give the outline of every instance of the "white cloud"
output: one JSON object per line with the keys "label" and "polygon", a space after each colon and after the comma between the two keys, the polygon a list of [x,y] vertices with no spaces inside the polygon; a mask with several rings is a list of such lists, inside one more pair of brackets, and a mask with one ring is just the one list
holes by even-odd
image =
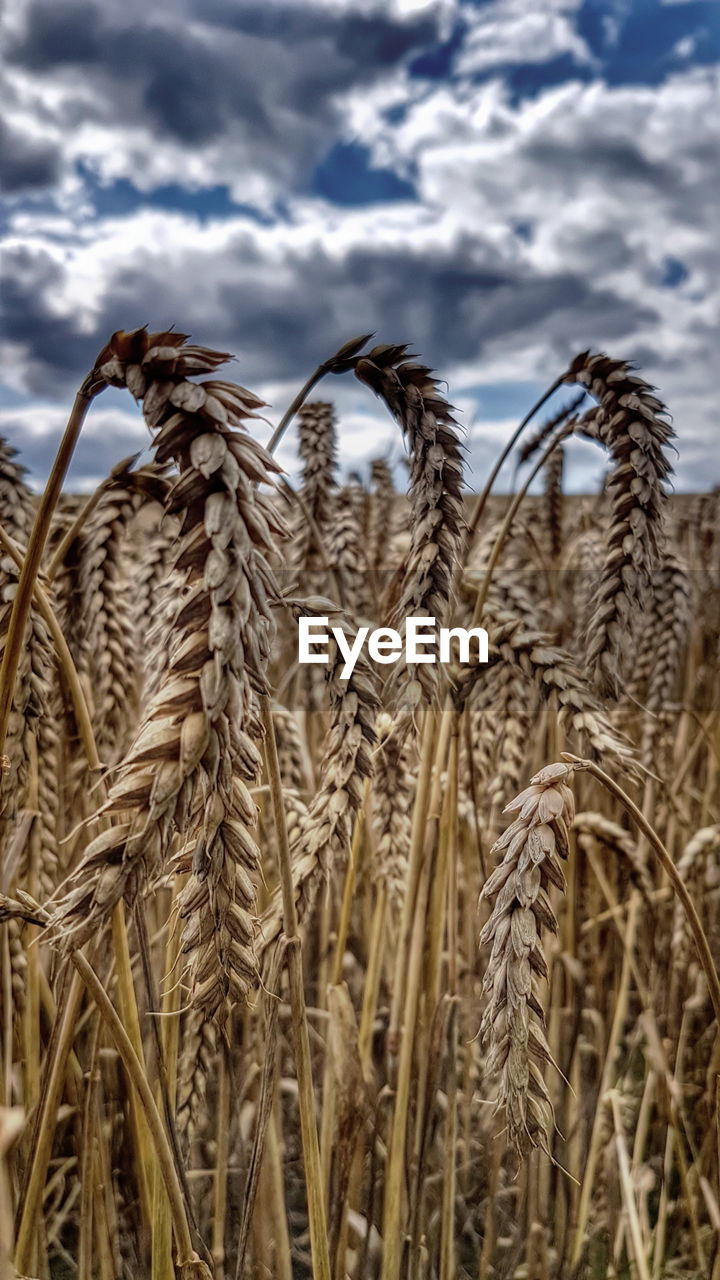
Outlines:
{"label": "white cloud", "polygon": [[582,64],[591,64],[594,60],[586,43],[577,32],[575,22],[578,6],[577,0],[551,0],[538,7],[532,0],[499,0],[474,10],[467,39],[457,65],[458,73],[471,75],[507,64],[513,65],[543,63],[566,53]]}
{"label": "white cloud", "polygon": [[[373,16],[383,16],[402,21],[415,19],[419,17],[439,16],[446,22],[455,17],[459,9],[458,0],[314,0],[315,6],[336,13],[360,14],[364,17]],[[307,0],[291,0],[293,7],[300,11],[307,10]],[[270,6],[275,1],[269,0]]]}
{"label": "white cloud", "polygon": [[677,41],[672,50],[672,54],[677,58],[681,60],[689,60],[693,55],[697,46],[697,36],[686,36]]}

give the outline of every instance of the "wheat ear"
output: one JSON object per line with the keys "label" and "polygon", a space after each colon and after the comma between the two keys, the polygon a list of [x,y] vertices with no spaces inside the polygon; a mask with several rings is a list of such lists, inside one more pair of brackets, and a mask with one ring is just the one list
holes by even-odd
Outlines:
{"label": "wheat ear", "polygon": [[260,857],[252,835],[257,815],[248,788],[259,778],[260,756],[252,738],[260,736],[255,696],[266,687],[265,671],[273,632],[272,608],[279,595],[267,558],[285,529],[276,509],[256,484],[269,481],[276,464],[254,438],[235,428],[254,415],[260,401],[241,387],[217,380],[195,383],[189,377],[215,370],[227,356],[186,344],[183,335],[140,332],[116,334],[105,354],[103,377],[141,398],[160,466],[174,460],[180,472],[168,498],[168,510],[182,521],[173,568],[183,575],[184,589],[167,638],[168,661],[163,680],[118,771],[101,814],[117,815],[118,823],[93,839],[53,919],[63,946],[77,947],[95,932],[122,896],[131,902],[145,883],[164,867],[176,831],[185,839],[177,868],[191,872],[179,902],[186,924],[182,945],[191,958],[194,1002],[210,1016],[228,999],[244,999],[256,975],[253,947],[255,892],[252,876]]}
{"label": "wheat ear", "polygon": [[333,404],[323,401],[310,401],[305,404],[298,414],[298,448],[302,470],[300,494],[303,506],[298,506],[293,529],[292,559],[295,567],[306,572],[322,570],[322,544],[328,529],[333,496],[336,486],[337,452],[337,432]]}
{"label": "wheat ear", "polygon": [[561,863],[569,854],[569,828],[573,822],[574,802],[568,782],[573,771],[569,765],[558,763],[544,767],[532,778],[530,786],[506,806],[505,812],[517,813],[517,818],[496,842],[491,852],[505,857],[483,886],[480,899],[494,899],[492,913],[480,935],[480,943],[492,947],[482,986],[489,998],[480,1027],[482,1039],[489,1044],[487,1072],[499,1074],[498,1106],[505,1110],[510,1141],[520,1151],[539,1146],[548,1151],[552,1120],[552,1104],[539,1066],[552,1060],[544,1031],[544,1010],[537,996],[537,979],[547,977],[547,966],[542,947],[543,931],[557,932],[558,926],[549,895],[551,885],[564,893],[566,883]]}
{"label": "wheat ear", "polygon": [[[364,781],[372,776],[374,769],[373,749],[376,741],[375,727],[379,706],[376,671],[363,653],[346,681],[340,678],[344,660],[336,642],[332,640],[329,647],[329,663],[326,676],[331,718],[321,770],[320,785],[306,815],[302,815],[292,849],[293,861],[292,869],[294,897],[299,923],[307,921],[322,883],[331,875],[333,868],[349,851],[353,825],[361,807]],[[278,891],[261,919],[263,951],[279,936],[283,926],[282,900]],[[347,623],[334,619],[334,627],[342,626],[348,642],[352,643],[355,633]]]}
{"label": "wheat ear", "polygon": [[[410,454],[411,541],[404,567],[403,586],[394,616],[401,632],[407,616],[434,616],[438,626],[445,625],[464,526],[462,510],[463,470],[461,448],[451,406],[440,391],[438,382],[427,367],[409,358],[406,346],[377,346],[356,361],[355,374],[382,398],[402,428]],[[388,684],[397,716],[412,714],[423,699],[429,702],[435,698],[438,681],[437,664],[408,664],[398,661]]]}
{"label": "wheat ear", "polygon": [[608,484],[612,507],[605,560],[588,629],[588,666],[598,690],[617,697],[620,678],[621,653],[634,610],[641,608],[660,546],[666,495],[666,484],[673,470],[666,452],[674,436],[663,405],[646,382],[634,374],[627,363],[585,351],[572,362],[564,381],[583,385],[601,407],[600,439],[611,455],[612,469]]}

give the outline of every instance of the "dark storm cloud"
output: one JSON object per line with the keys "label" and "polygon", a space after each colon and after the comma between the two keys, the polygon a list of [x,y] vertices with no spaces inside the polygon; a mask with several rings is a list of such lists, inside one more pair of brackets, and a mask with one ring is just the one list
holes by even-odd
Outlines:
{"label": "dark storm cloud", "polygon": [[183,13],[181,7],[157,5],[141,13],[105,3],[58,6],[45,1],[28,5],[22,31],[8,44],[8,64],[45,78],[73,67],[83,70],[85,91],[90,84],[98,90],[93,104],[82,98],[87,119],[143,125],[190,148],[199,148],[229,133],[254,147],[267,147],[266,162],[270,171],[277,171],[283,161],[286,173],[302,184],[322,156],[340,122],[332,96],[355,85],[373,81],[410,54],[422,50],[437,38],[437,24],[429,19],[397,23],[387,16],[366,17],[310,7],[301,10],[283,5],[192,5]]}
{"label": "dark storm cloud", "polygon": [[9,126],[0,121],[0,187],[7,195],[13,195],[20,191],[34,192],[53,186],[59,178],[61,165],[60,152],[55,145],[37,140],[30,135]]}
{"label": "dark storm cloud", "polygon": [[20,246],[5,249],[3,253],[3,268],[0,278],[0,308],[3,318],[3,332],[6,338],[23,347],[30,355],[27,367],[27,389],[35,394],[42,395],[59,382],[66,387],[92,365],[98,346],[95,337],[83,332],[74,314],[58,315],[52,306],[53,292],[63,279],[62,269],[48,253]]}
{"label": "dark storm cloud", "polygon": [[379,13],[364,15],[309,3],[300,8],[296,5],[277,3],[258,5],[254,3],[229,3],[217,0],[207,3],[194,1],[192,7],[196,15],[208,24],[254,35],[303,43],[328,37],[339,51],[358,66],[387,67],[436,41],[438,37],[438,25],[435,19],[419,16],[401,23]]}
{"label": "dark storm cloud", "polygon": [[219,300],[226,316],[238,316],[236,348],[248,353],[259,377],[276,379],[284,371],[297,377],[348,334],[348,317],[352,316],[352,329],[376,332],[379,341],[406,341],[440,369],[482,358],[487,346],[504,338],[513,343],[532,340],[535,327],[542,325],[544,339],[563,361],[578,345],[580,329],[594,342],[622,338],[655,316],[649,307],[617,297],[611,290],[570,272],[542,278],[531,274],[472,269],[471,244],[460,241],[451,257],[398,251],[390,253],[368,248],[354,250],[340,263],[318,251],[294,265],[295,288],[275,291],[264,282],[256,293],[247,281],[221,286]]}
{"label": "dark storm cloud", "polygon": [[6,52],[9,61],[40,73],[57,67],[93,64],[102,58],[103,36],[100,6],[91,4],[62,5],[42,3],[29,5],[25,12],[24,32],[9,42]]}
{"label": "dark storm cloud", "polygon": [[69,393],[113,330],[147,323],[153,328],[175,324],[240,357],[243,376],[256,382],[300,377],[354,331],[376,331],[379,340],[406,341],[440,369],[481,358],[488,345],[507,338],[508,343],[530,342],[541,324],[545,341],[561,363],[582,342],[614,342],[656,319],[650,307],[620,298],[608,288],[568,271],[547,278],[524,271],[472,268],[472,243],[461,240],[451,252],[431,261],[421,253],[366,248],[352,250],[341,260],[318,249],[287,259],[288,270],[269,277],[259,256],[248,251],[247,237],[241,236],[215,259],[187,249],[182,273],[174,273],[160,255],[145,259],[142,269],[124,268],[107,278],[94,334],[88,335],[71,315],[60,320],[52,311],[52,298],[61,278],[61,269],[46,256],[34,258],[27,249],[7,256],[2,287],[12,331],[25,348],[30,389],[40,393],[51,381]]}

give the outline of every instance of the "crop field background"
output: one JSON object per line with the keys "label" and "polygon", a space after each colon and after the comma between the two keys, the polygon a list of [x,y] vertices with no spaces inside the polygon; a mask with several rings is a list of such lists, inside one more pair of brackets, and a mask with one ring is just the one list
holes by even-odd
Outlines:
{"label": "crop field background", "polygon": [[[718,494],[671,494],[677,440],[658,392],[623,360],[585,351],[558,373],[566,407],[548,419],[541,403],[513,440],[514,496],[494,492],[497,468],[464,483],[464,447],[442,384],[405,347],[350,340],[318,369],[264,448],[257,425],[266,409],[252,392],[227,380],[225,357],[174,333],[115,333],[81,388],[44,495],[32,493],[13,449],[0,447],[0,731],[4,745],[0,831],[0,1276],[39,1278],[415,1280],[720,1278],[720,829],[718,679],[720,608]],[[489,663],[375,665],[364,652],[347,681],[336,644],[326,667],[297,664],[297,617],[315,613],[353,636],[359,625],[402,627],[409,615],[488,629]],[[141,404],[152,448],[149,462],[121,461],[91,496],[65,493],[67,467],[88,409],[107,386],[125,388]],[[363,476],[347,473],[333,378],[355,379],[384,403],[407,452],[402,484],[381,456]],[[602,492],[566,497],[563,452],[571,438],[607,462]],[[299,451],[299,483],[280,475],[273,451],[285,430]]]}

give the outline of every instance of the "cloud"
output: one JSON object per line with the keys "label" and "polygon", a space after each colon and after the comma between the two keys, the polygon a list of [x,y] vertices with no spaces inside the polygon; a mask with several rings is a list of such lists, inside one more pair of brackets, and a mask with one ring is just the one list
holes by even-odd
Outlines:
{"label": "cloud", "polygon": [[202,2],[158,3],[150,9],[134,0],[126,5],[89,2],[67,5],[31,0],[14,23],[7,39],[5,90],[17,128],[42,118],[50,144],[62,155],[67,193],[76,189],[79,162],[104,184],[126,178],[142,190],[177,181],[196,187],[227,184],[237,201],[268,209],[291,189],[304,187],[342,128],[342,97],[353,88],[373,83],[434,42],[441,30],[443,5],[394,5],[382,12],[348,5],[333,8],[323,4]]}
{"label": "cloud", "polygon": [[502,0],[502,2],[482,6],[470,25],[467,39],[456,65],[458,74],[473,75],[504,66],[518,66],[545,62],[567,54],[578,64],[591,64],[594,60],[585,40],[578,34],[576,26],[578,3],[574,0],[549,0],[540,7],[531,0]]}
{"label": "cloud", "polygon": [[51,143],[35,136],[30,132],[14,128],[8,123],[0,122],[0,183],[7,196],[22,191],[35,191],[50,188],[56,184],[60,175],[60,151]]}
{"label": "cloud", "polygon": [[[526,0],[460,6],[455,0],[285,0],[260,6],[245,0],[158,0],[151,10],[139,0],[54,6],[32,0],[11,12],[4,133],[0,145],[10,196],[0,288],[6,321],[2,352],[9,382],[33,404],[69,397],[111,331],[144,323],[190,329],[197,340],[238,353],[233,375],[280,404],[316,364],[353,333],[375,330],[379,340],[408,341],[450,381],[451,396],[479,421],[482,388],[522,381],[537,389],[554,378],[574,351],[589,345],[638,362],[669,399],[693,469],[699,441],[715,426],[714,368],[720,259],[715,228],[720,156],[716,111],[718,68],[684,67],[657,84],[608,84],[585,41],[579,5],[559,0],[538,9]],[[313,175],[341,156],[361,159],[395,181],[358,181],[357,207],[320,197]],[[384,440],[383,414],[340,389],[354,449],[372,451],[374,435]],[[561,58],[575,69],[567,79],[522,97],[514,93],[507,66],[531,67]],[[486,465],[481,422],[471,436],[474,465]],[[417,71],[416,56],[429,50],[438,58],[432,70]],[[181,202],[190,191],[204,201],[202,219]],[[122,215],[112,204],[122,183],[131,197]],[[502,406],[487,416],[495,423],[506,420]]]}
{"label": "cloud", "polygon": [[689,35],[683,37],[677,41],[672,50],[672,54],[679,60],[687,60],[691,58],[696,50],[697,46],[697,37]]}
{"label": "cloud", "polygon": [[[93,409],[83,429],[71,466],[66,487],[71,491],[81,492],[92,491],[107,474],[111,466],[120,459],[145,451],[151,439],[140,414],[115,408],[104,408],[99,405]],[[37,486],[46,476],[49,463],[57,450],[67,419],[67,409],[43,402],[0,411],[0,435],[18,450],[22,464],[28,468],[29,480]]]}
{"label": "cloud", "polygon": [[148,322],[153,328],[176,324],[212,344],[237,352],[255,381],[301,376],[356,331],[376,331],[383,340],[406,340],[441,369],[482,359],[488,346],[515,345],[542,325],[546,349],[562,361],[573,351],[581,315],[583,332],[601,341],[622,338],[655,321],[653,306],[621,295],[602,279],[589,279],[582,264],[541,272],[526,247],[498,244],[490,237],[467,233],[452,220],[443,228],[423,223],[422,213],[409,208],[393,218],[387,211],[344,215],[313,204],[302,208],[293,224],[264,227],[244,218],[201,227],[191,218],[147,212],[94,227],[92,238],[59,248],[37,239],[8,240],[1,290],[15,340],[23,344],[26,386],[37,393],[60,381],[66,393],[83,375],[106,336],[117,328]]}

